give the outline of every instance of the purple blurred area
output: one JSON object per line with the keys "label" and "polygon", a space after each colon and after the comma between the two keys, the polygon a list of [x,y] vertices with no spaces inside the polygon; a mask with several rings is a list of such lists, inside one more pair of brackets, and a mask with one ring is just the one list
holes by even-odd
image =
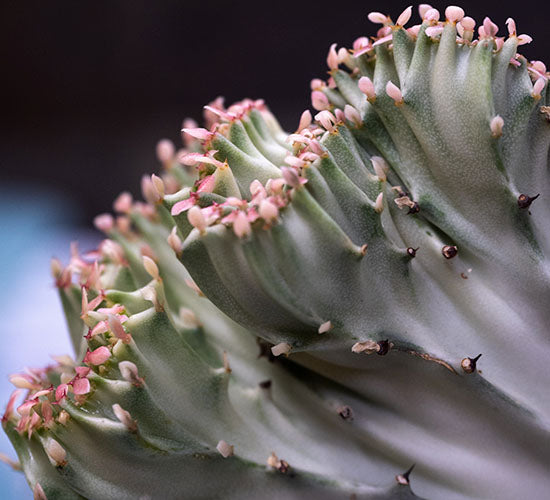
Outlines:
{"label": "purple blurred area", "polygon": [[[81,219],[82,212],[77,205],[67,200],[63,192],[28,184],[6,184],[0,186],[0,298],[0,334],[3,341],[0,351],[0,398],[2,410],[14,388],[8,381],[9,374],[21,372],[26,367],[42,367],[52,362],[50,355],[72,354],[70,343],[60,302],[50,274],[49,261],[54,255],[67,264],[69,256],[69,243],[77,240],[82,250],[95,248],[100,239],[100,234],[90,228],[85,229],[75,223]],[[0,499],[18,499],[33,498],[22,474],[14,472],[4,464],[0,464]],[[16,455],[4,433],[0,431],[0,452],[15,460]]]}
{"label": "purple blurred area", "polygon": [[[349,45],[360,35],[374,34],[377,27],[365,18],[370,10],[381,10],[396,18],[408,4],[401,0],[320,2],[301,1],[251,2],[165,0],[156,3],[139,0],[97,0],[90,2],[27,0],[23,2],[4,0],[0,7],[0,55],[2,62],[2,119],[0,123],[0,183],[5,180],[34,181],[63,190],[63,195],[77,200],[88,220],[111,205],[111,200],[124,188],[138,193],[140,176],[155,169],[154,145],[163,136],[178,141],[182,119],[188,115],[200,119],[202,106],[221,93],[231,102],[245,97],[264,98],[288,130],[295,129],[301,112],[309,105],[309,81],[314,77],[326,78],[326,53],[331,42]],[[533,0],[521,2],[486,0],[479,2],[469,1],[458,2],[479,24],[487,14],[500,26],[499,34],[506,35],[505,19],[513,15],[521,32],[533,35],[534,45],[521,48],[527,57],[543,59],[550,51],[546,16],[537,14],[545,5]],[[446,2],[431,2],[443,13]],[[416,11],[410,24],[419,22]]]}

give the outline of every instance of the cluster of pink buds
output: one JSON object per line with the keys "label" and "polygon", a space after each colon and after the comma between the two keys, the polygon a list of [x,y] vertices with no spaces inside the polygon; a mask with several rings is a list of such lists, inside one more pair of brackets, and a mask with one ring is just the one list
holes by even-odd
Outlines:
{"label": "cluster of pink buds", "polygon": [[[210,226],[214,224],[222,224],[232,226],[234,233],[241,239],[251,234],[251,225],[261,218],[264,222],[264,226],[268,227],[277,221],[279,210],[288,204],[288,197],[284,190],[285,181],[279,178],[269,180],[264,187],[257,179],[250,184],[250,192],[252,196],[250,201],[244,200],[234,197],[229,197],[222,203],[215,203],[210,206],[202,208],[192,202],[184,204],[184,210],[188,210],[187,216],[190,224],[202,233]],[[181,243],[172,236],[172,248],[177,251]]]}
{"label": "cluster of pink buds", "polygon": [[101,275],[104,270],[104,265],[98,262],[97,258],[100,252],[96,251],[90,252],[87,255],[80,255],[77,244],[74,241],[71,245],[71,255],[69,265],[64,267],[58,259],[52,259],[51,264],[51,271],[54,278],[56,286],[60,288],[67,288],[73,283],[73,279],[76,275],[79,284],[87,289],[101,289]]}
{"label": "cluster of pink buds", "polygon": [[[63,402],[71,393],[75,404],[82,404],[92,389],[89,378],[92,368],[85,366],[75,366],[73,360],[68,356],[53,357],[58,362],[43,369],[26,369],[25,373],[14,374],[10,376],[10,381],[16,388],[10,398],[3,418],[4,422],[11,419],[17,419],[16,430],[21,434],[26,434],[30,438],[33,432],[43,427],[50,428],[56,423],[64,425],[70,416],[62,407]],[[60,383],[56,388],[49,382],[49,375],[53,372],[59,373]],[[27,391],[22,403],[16,407],[17,401],[22,394],[23,389]]]}
{"label": "cluster of pink buds", "polygon": [[[390,48],[395,30],[404,29],[412,39],[416,39],[423,25],[426,26],[425,31],[426,35],[434,39],[440,37],[447,25],[455,26],[457,34],[457,43],[475,45],[479,40],[490,39],[494,41],[496,51],[500,50],[506,38],[497,36],[498,28],[487,16],[478,28],[478,40],[474,40],[476,21],[470,17],[466,16],[462,8],[455,6],[446,7],[443,20],[439,11],[428,4],[421,4],[418,9],[422,24],[418,24],[411,27],[405,28],[412,15],[412,7],[407,7],[398,17],[395,24],[389,16],[380,12],[372,12],[367,16],[371,22],[382,25],[378,30],[375,36],[370,38],[362,36],[354,41],[351,50],[343,48],[336,50],[336,44],[332,44],[327,55],[327,62],[330,72],[337,70],[344,63],[355,75],[358,69],[352,59],[365,55],[373,58],[375,46],[388,43]],[[336,88],[332,75],[327,83],[319,79],[314,79],[311,83],[313,108],[319,111],[330,110],[330,103],[323,91],[324,88]],[[516,39],[519,46],[532,42],[532,38],[526,34],[517,34],[515,21],[509,17],[506,22],[508,30],[508,37]],[[371,100],[374,95],[374,89],[362,90]],[[512,63],[518,65],[517,61],[513,58]]]}

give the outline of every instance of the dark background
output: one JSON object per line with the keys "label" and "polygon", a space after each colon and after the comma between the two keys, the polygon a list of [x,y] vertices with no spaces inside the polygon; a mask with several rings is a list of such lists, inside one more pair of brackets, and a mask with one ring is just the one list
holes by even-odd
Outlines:
{"label": "dark background", "polygon": [[[94,214],[110,209],[112,199],[124,188],[139,194],[139,177],[157,168],[153,149],[158,138],[168,137],[179,142],[179,127],[184,116],[200,117],[202,105],[221,94],[230,102],[245,97],[265,99],[287,129],[294,129],[301,111],[309,106],[309,79],[324,75],[327,49],[332,41],[349,46],[358,35],[373,35],[376,29],[365,17],[370,10],[381,10],[396,19],[407,3],[400,1],[269,2],[155,1],[46,1],[2,1],[0,21],[1,86],[0,183],[7,186],[56,188],[59,197],[76,202],[83,210],[83,222],[89,223]],[[515,17],[519,31],[532,35],[535,43],[520,50],[526,57],[544,59],[550,52],[549,7],[536,7],[543,2],[472,1],[459,3],[479,23],[488,14],[500,27],[500,34],[506,34],[505,18]],[[432,2],[443,13],[446,3]],[[418,23],[417,11],[409,25]]]}

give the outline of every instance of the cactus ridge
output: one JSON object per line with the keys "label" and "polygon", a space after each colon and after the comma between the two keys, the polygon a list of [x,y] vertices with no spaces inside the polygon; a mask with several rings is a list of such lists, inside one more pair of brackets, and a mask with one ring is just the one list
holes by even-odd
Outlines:
{"label": "cactus ridge", "polygon": [[312,80],[312,106],[318,113],[303,112],[296,132],[285,134],[263,101],[246,99],[226,108],[220,97],[204,108],[204,129],[189,119],[183,125],[184,149],[176,152],[170,141],[161,141],[156,149],[163,173],[142,179],[143,203],[123,192],[113,205],[117,215],[102,214],[94,222],[108,236],[93,253],[81,255],[75,245],[68,267],[54,260],[52,266],[76,356],[57,358],[55,365],[11,377],[14,385],[29,392],[15,411],[16,392],[2,420],[37,498],[181,498],[283,498],[417,498],[408,484],[411,464],[415,492],[427,498],[520,498],[528,488],[531,498],[543,498],[549,486],[550,373],[542,369],[550,357],[546,326],[550,323],[549,222],[550,95],[545,64],[519,56],[517,47],[531,40],[507,20],[509,37],[496,37],[498,28],[486,17],[474,39],[474,23],[459,7],[447,7],[443,22],[437,10],[421,5],[421,24],[405,29],[411,13],[408,7],[395,22],[381,13],[370,13],[369,19],[382,25],[374,38],[359,37],[350,50],[332,45],[328,54],[329,80]]}

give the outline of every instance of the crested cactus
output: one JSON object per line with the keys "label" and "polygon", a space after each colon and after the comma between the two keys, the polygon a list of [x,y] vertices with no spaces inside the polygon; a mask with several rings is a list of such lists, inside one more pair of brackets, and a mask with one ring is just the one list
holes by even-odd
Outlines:
{"label": "crested cactus", "polygon": [[487,17],[479,27],[458,7],[448,7],[443,15],[428,5],[420,5],[421,24],[408,28],[410,6],[394,21],[375,11],[368,18],[382,26],[373,38],[358,37],[352,49],[329,47],[329,79],[311,81],[313,115],[305,110],[294,133],[286,134],[262,101],[245,100],[226,108],[220,98],[205,107],[205,129],[184,121],[184,149],[177,152],[168,140],[157,145],[163,173],[142,179],[143,203],[124,193],[114,202],[116,217],[104,213],[94,221],[108,236],[94,253],[81,256],[75,246],[68,267],[55,260],[52,265],[76,355],[56,358],[54,365],[11,376],[16,389],[2,420],[36,498],[327,498],[390,499],[545,498],[550,487],[550,399],[549,395],[550,253],[550,95],[544,63],[527,60],[516,51],[532,38],[517,33],[513,19],[507,19],[508,36],[498,36],[498,27]]}

